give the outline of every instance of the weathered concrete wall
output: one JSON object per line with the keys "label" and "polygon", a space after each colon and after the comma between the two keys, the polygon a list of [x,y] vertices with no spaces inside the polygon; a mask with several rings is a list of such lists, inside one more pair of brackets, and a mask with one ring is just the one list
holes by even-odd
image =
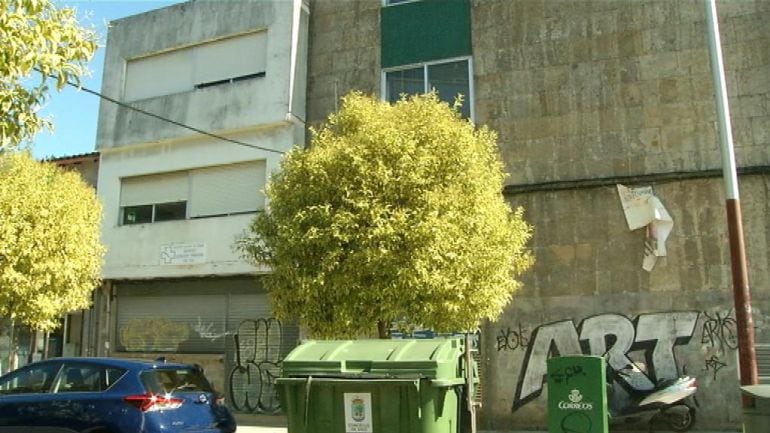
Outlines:
{"label": "weathered concrete wall", "polygon": [[[617,358],[625,354],[646,364],[654,381],[687,373],[698,378],[699,428],[733,427],[740,421],[736,330],[721,178],[655,184],[655,191],[674,220],[675,227],[667,242],[668,256],[660,259],[650,274],[641,268],[645,230],[628,231],[616,189],[610,186],[578,191],[567,190],[519,194],[511,198],[512,205],[526,207],[528,219],[536,226],[532,245],[538,263],[524,278],[524,286],[499,321],[484,325],[482,337],[486,376],[483,419],[485,429],[498,430],[544,426],[547,391],[541,394],[542,376],[552,337],[559,353],[603,354],[608,348]],[[770,246],[768,176],[741,177],[746,235],[757,342],[770,342],[770,296],[767,252]]]}
{"label": "weathered concrete wall", "polygon": [[[261,31],[268,31],[264,76],[232,83],[132,101],[132,106],[208,132],[230,131],[293,121],[304,124],[305,115],[304,104],[296,102],[293,98],[304,98],[306,61],[304,57],[307,29],[301,27],[307,18],[301,0],[286,1],[187,2],[111,22],[105,59],[102,93],[119,101],[125,101],[126,63],[131,60],[247,33]],[[133,144],[195,136],[196,133],[111,103],[101,103],[96,147],[101,150]]]}
{"label": "weathered concrete wall", "polygon": [[[685,373],[696,376],[700,387],[697,429],[733,428],[740,423],[735,320],[722,180],[714,176],[721,167],[714,100],[706,38],[704,2],[663,1],[471,0],[476,121],[498,130],[500,151],[510,175],[505,195],[513,206],[523,206],[536,234],[531,242],[538,264],[524,276],[524,286],[498,321],[482,326],[484,406],[480,415],[481,429],[501,431],[544,427],[546,394],[541,387],[544,361],[553,340],[560,353],[598,353],[609,349],[618,363],[626,357],[646,363],[650,376],[647,383]],[[757,174],[740,178],[757,341],[770,344],[770,299],[768,198],[770,150],[770,34],[770,2],[758,1],[719,1],[723,41],[738,165],[754,167]],[[380,83],[377,0],[341,2],[318,0],[311,2],[311,22],[308,101],[309,120],[316,123],[333,110],[336,99],[352,88],[376,94]],[[649,273],[641,269],[645,233],[628,230],[614,181],[625,178],[630,186],[651,186],[673,218],[674,228],[667,242],[668,253]]]}
{"label": "weathered concrete wall", "polygon": [[[720,160],[715,124],[715,110],[706,37],[704,2],[610,0],[597,2],[531,0],[516,2],[505,0],[476,0],[472,9],[477,120],[500,132],[501,149],[513,184],[607,176],[719,168]],[[770,18],[770,4],[763,1],[720,1],[721,27],[739,165],[767,162],[770,156],[768,125],[770,118],[768,95],[770,88],[770,27],[764,25]]]}
{"label": "weathered concrete wall", "polygon": [[[253,213],[209,218],[188,219],[149,224],[120,225],[121,179],[134,176],[188,170],[203,167],[265,160],[267,175],[278,170],[281,154],[267,152],[206,137],[201,139],[144,146],[128,146],[102,152],[97,192],[104,206],[104,216],[102,228],[102,240],[108,248],[103,269],[104,279],[138,279],[210,275],[232,275],[267,271],[246,262],[232,246],[236,238],[241,235],[253,218]],[[295,127],[254,130],[228,136],[233,139],[248,143],[258,143],[265,148],[288,150],[305,128]],[[159,259],[162,245],[173,243],[203,243],[206,247],[205,262],[182,266],[164,266]]]}
{"label": "weathered concrete wall", "polygon": [[[545,425],[545,394],[539,390],[551,335],[562,353],[577,350],[595,354],[611,348],[646,362],[653,379],[687,373],[699,377],[699,428],[734,427],[740,420],[735,322],[722,181],[702,172],[721,168],[705,26],[704,2],[634,1],[587,2],[475,0],[472,8],[477,119],[500,132],[500,150],[510,173],[508,197],[513,205],[523,205],[536,230],[532,245],[539,263],[524,277],[525,287],[497,323],[486,325],[483,340],[488,362],[483,414],[485,428],[501,430]],[[737,159],[740,166],[766,166],[770,160],[767,126],[770,113],[770,28],[760,25],[770,19],[770,6],[765,2],[719,2]],[[649,273],[641,269],[645,233],[628,231],[614,184],[581,190],[585,180],[639,175],[634,186],[651,185],[674,219],[674,229],[667,243],[668,255]],[[759,342],[770,342],[770,335],[761,331],[770,319],[768,275],[767,171],[762,175],[741,178],[745,226]],[[660,173],[676,173],[693,179],[666,182]],[[603,332],[619,334],[615,346],[601,342]],[[565,182],[552,189],[539,189],[545,182]]]}

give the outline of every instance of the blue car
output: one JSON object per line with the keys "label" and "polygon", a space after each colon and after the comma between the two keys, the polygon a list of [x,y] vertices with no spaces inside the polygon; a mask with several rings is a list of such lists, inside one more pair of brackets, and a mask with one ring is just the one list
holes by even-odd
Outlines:
{"label": "blue car", "polygon": [[236,424],[222,397],[214,391],[199,366],[195,365],[157,361],[130,360],[111,358],[57,358],[31,364],[0,377],[0,433],[20,432],[61,433],[228,433],[236,431]]}

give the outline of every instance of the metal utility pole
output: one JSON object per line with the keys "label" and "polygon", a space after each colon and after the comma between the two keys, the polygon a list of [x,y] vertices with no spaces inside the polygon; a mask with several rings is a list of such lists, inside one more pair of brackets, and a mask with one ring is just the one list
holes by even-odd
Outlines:
{"label": "metal utility pole", "polygon": [[734,298],[739,349],[740,378],[742,385],[754,385],[758,382],[751,300],[748,277],[737,176],[729,108],[724,70],[716,5],[716,0],[706,0],[707,14],[708,41],[715,92],[723,168],[723,176],[725,183],[727,219],[732,269]]}

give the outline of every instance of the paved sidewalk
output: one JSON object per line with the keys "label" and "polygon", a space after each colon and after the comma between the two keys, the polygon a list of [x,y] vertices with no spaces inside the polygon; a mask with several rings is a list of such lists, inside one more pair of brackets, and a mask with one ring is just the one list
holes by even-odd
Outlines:
{"label": "paved sidewalk", "polygon": [[250,414],[234,413],[237,424],[237,433],[286,433],[287,431],[286,425],[287,425],[286,417],[283,415],[266,415]]}
{"label": "paved sidewalk", "polygon": [[[283,415],[268,415],[246,414],[236,413],[235,416],[238,424],[237,433],[287,433],[286,422],[286,417]],[[732,430],[723,431],[709,431],[699,430],[697,424],[692,433],[735,433],[741,430],[737,428]],[[490,432],[479,429],[479,433],[545,433],[545,431],[506,431]],[[647,433],[647,430],[637,432],[630,430],[615,430],[611,428],[610,431],[616,431],[624,433]],[[664,430],[657,430],[662,432]]]}

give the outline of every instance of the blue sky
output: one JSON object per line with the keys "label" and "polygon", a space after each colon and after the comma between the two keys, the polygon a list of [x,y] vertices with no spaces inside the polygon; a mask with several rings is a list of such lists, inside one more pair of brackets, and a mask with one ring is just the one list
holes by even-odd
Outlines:
{"label": "blue sky", "polygon": [[[98,111],[100,101],[98,97],[75,89],[71,87],[67,87],[60,92],[52,91],[41,112],[45,116],[52,118],[55,128],[53,132],[42,131],[35,138],[33,146],[33,154],[39,158],[67,156],[90,152],[94,151]],[[171,5],[180,1],[131,0],[127,1],[103,0],[53,0],[58,7],[66,6],[77,8],[81,25],[95,28],[99,35],[99,48],[89,66],[92,75],[82,78],[82,85],[92,90],[100,91],[108,24],[112,20]]]}

